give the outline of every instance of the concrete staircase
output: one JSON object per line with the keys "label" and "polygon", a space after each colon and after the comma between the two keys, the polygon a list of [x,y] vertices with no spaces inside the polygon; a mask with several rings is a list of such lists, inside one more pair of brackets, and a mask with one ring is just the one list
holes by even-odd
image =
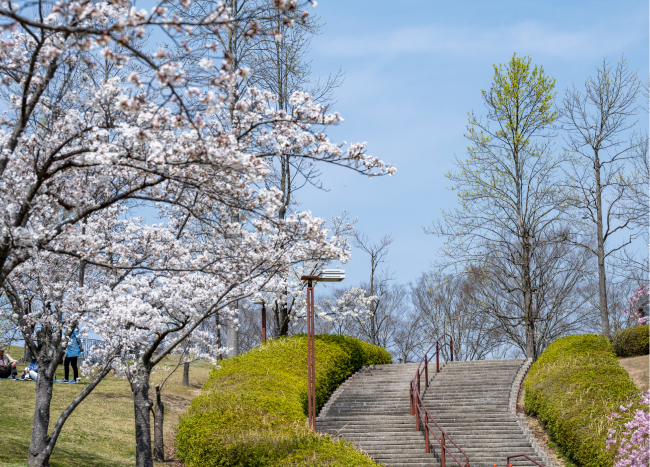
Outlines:
{"label": "concrete staircase", "polygon": [[[435,374],[435,363],[429,365],[430,386],[426,389],[422,380],[423,400],[430,414],[468,456],[471,467],[505,467],[507,455],[524,453],[544,465],[520,427],[515,414],[509,408],[511,389],[524,359],[464,362],[450,362],[443,365],[439,374]],[[373,457],[376,462],[395,467],[420,466],[440,466],[440,446],[432,436],[430,441],[431,453],[425,453],[424,431],[416,431],[415,417],[410,415],[409,385],[416,372],[417,364],[381,365],[363,368],[339,387],[321,411],[317,420],[317,431],[344,438]],[[465,457],[448,441],[447,446],[464,466]],[[513,466],[535,466],[531,461],[521,458],[512,460]],[[453,467],[459,465],[447,454],[446,465]]]}

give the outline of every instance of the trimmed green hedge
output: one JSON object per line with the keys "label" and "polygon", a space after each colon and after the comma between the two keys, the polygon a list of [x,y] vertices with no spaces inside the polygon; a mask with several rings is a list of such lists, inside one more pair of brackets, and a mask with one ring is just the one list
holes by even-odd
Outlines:
{"label": "trimmed green hedge", "polygon": [[[300,335],[290,338],[273,339],[240,356],[223,361],[221,369],[214,370],[203,387],[202,394],[193,400],[190,407],[179,423],[176,440],[178,458],[187,467],[240,466],[244,467],[283,466],[375,466],[374,462],[347,443],[309,432],[306,427],[307,401],[306,360],[306,336]],[[383,349],[346,336],[318,335],[315,342],[316,354],[316,395],[318,408],[322,406],[335,388],[363,365],[391,363],[391,355]]]}
{"label": "trimmed green hedge", "polygon": [[626,371],[618,363],[608,339],[600,335],[580,335],[560,338],[553,342],[532,366],[525,382],[525,412],[538,416],[545,425],[551,437],[565,454],[579,465],[594,467],[610,467],[614,465],[615,449],[606,450],[607,433],[610,428],[621,426],[625,419],[607,419],[619,406],[632,400],[638,390]]}
{"label": "trimmed green hedge", "polygon": [[622,330],[614,334],[611,338],[612,347],[617,357],[628,357],[646,355],[650,353],[650,325],[640,325],[628,329]]}

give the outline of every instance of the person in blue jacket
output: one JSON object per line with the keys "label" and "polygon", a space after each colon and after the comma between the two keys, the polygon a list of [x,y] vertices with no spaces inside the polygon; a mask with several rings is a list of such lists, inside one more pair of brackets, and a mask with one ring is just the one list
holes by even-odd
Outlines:
{"label": "person in blue jacket", "polygon": [[[78,375],[77,358],[82,355],[83,350],[81,341],[76,330],[75,330],[70,337],[70,341],[67,348],[64,363],[65,377],[63,382],[69,382],[73,384],[77,384]],[[69,381],[69,368],[72,364],[74,379]]]}
{"label": "person in blue jacket", "polygon": [[29,365],[24,371],[23,375],[23,379],[29,380],[30,379],[35,381],[37,379],[38,373],[38,363],[36,359],[34,358],[33,357]]}

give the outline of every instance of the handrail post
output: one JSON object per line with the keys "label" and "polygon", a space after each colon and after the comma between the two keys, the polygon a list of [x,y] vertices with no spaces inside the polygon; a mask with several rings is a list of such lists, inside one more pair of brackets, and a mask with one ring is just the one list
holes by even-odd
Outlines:
{"label": "handrail post", "polygon": [[419,418],[419,405],[417,400],[416,398],[415,405],[415,417],[416,427],[416,431],[420,431]]}
{"label": "handrail post", "polygon": [[454,361],[453,354],[453,341],[451,337],[450,340],[450,353],[451,359],[449,359],[453,362]]}
{"label": "handrail post", "polygon": [[428,368],[428,359],[426,353],[424,358],[425,368],[425,387],[427,388],[429,387]]}
{"label": "handrail post", "polygon": [[[446,457],[447,453],[446,440],[448,436],[443,429],[429,413],[422,398],[421,381],[423,372],[425,376],[425,387],[429,388],[428,366],[430,362],[429,351],[430,353],[435,345],[436,359],[436,373],[440,373],[440,351],[445,349],[445,345],[449,345],[449,359],[445,358],[443,364],[449,361],[454,362],[453,349],[453,339],[450,335],[445,333],[429,346],[418,365],[415,377],[409,382],[410,390],[409,398],[410,400],[410,414],[415,417],[416,431],[419,432],[424,428],[425,432],[426,452],[431,454],[431,434],[439,444],[441,449],[440,455],[441,467],[446,467]],[[449,436],[449,440],[465,459],[464,467],[470,467],[470,463],[468,455]],[[462,461],[456,458],[454,454],[450,450],[450,455],[458,464],[458,466],[463,467]],[[441,436],[440,439],[432,428],[430,422],[433,422],[435,426],[439,429]],[[423,362],[425,366],[424,370],[421,369]],[[534,461],[539,467],[542,466]],[[434,445],[434,454],[436,449]],[[522,454],[520,456],[528,457]]]}
{"label": "handrail post", "polygon": [[425,413],[425,427],[424,425],[425,433],[425,438],[426,448],[425,452],[428,453],[430,452],[429,432],[428,425],[428,417]]}

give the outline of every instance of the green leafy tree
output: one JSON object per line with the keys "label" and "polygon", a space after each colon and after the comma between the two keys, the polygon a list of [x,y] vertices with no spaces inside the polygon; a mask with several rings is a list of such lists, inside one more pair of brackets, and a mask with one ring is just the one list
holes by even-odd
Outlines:
{"label": "green leafy tree", "polygon": [[538,321],[548,319],[542,311],[544,305],[536,300],[539,290],[552,275],[539,263],[536,254],[550,244],[566,241],[566,230],[562,226],[564,203],[557,181],[563,158],[553,154],[554,125],[559,115],[554,106],[555,80],[547,76],[542,67],[532,65],[529,57],[520,58],[515,54],[507,64],[495,65],[492,86],[481,94],[488,112],[485,121],[470,112],[466,136],[469,141],[466,159],[454,159],[458,170],[445,175],[452,183],[451,190],[457,193],[459,206],[449,211],[443,210],[441,217],[426,231],[447,238],[437,265],[443,268],[454,268],[457,272],[483,276],[481,280],[487,289],[497,290],[508,298],[499,305],[485,306],[486,313],[492,313],[504,329],[523,330],[526,356],[535,359],[537,351],[535,327]]}

